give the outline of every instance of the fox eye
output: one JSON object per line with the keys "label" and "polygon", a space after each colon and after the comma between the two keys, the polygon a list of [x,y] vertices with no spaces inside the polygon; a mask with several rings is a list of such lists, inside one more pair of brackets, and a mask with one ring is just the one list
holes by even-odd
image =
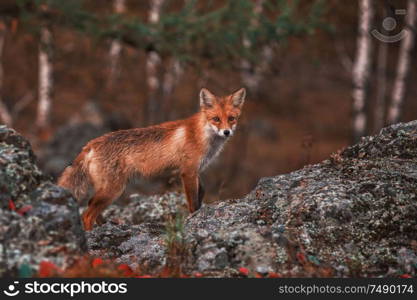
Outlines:
{"label": "fox eye", "polygon": [[229,116],[228,119],[229,122],[235,121],[236,118],[232,116]]}
{"label": "fox eye", "polygon": [[212,120],[216,122],[220,122],[220,118],[216,116],[217,117],[213,117]]}

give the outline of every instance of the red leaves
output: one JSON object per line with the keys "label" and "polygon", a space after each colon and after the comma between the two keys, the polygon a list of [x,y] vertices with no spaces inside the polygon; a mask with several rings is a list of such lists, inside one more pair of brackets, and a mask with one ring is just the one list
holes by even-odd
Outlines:
{"label": "red leaves", "polygon": [[14,203],[10,198],[9,201],[9,209],[15,211],[16,211],[16,207]]}
{"label": "red leaves", "polygon": [[412,278],[412,276],[408,274],[403,274],[398,277],[402,278]]}
{"label": "red leaves", "polygon": [[24,215],[33,208],[31,205],[26,205],[22,207],[19,209],[17,209],[15,203],[14,204],[13,200],[9,199],[8,205],[10,210],[17,212],[18,214],[22,216]]}
{"label": "red leaves", "polygon": [[118,276],[120,277],[141,278],[153,278],[149,275],[139,275],[132,270],[127,264],[122,264],[115,266],[111,261],[107,260],[102,260],[104,259],[97,257],[99,258],[94,258],[91,262],[92,269],[93,268],[99,268],[102,270],[110,270],[115,268],[116,266]]}
{"label": "red leaves", "polygon": [[299,252],[296,255],[296,256],[299,262],[303,264],[307,262],[306,256],[303,254],[305,253]]}
{"label": "red leaves", "polygon": [[126,264],[122,264],[118,266],[118,269],[124,271],[131,271],[130,267]]}
{"label": "red leaves", "polygon": [[91,263],[92,267],[95,268],[103,264],[103,260],[100,258],[94,258]]}
{"label": "red leaves", "polygon": [[130,267],[126,264],[122,264],[118,266],[118,270],[122,271],[124,276],[127,277],[134,277],[135,274],[134,273]]}
{"label": "red leaves", "polygon": [[26,205],[17,210],[17,213],[23,216],[24,215],[33,208],[31,205]]}
{"label": "red leaves", "polygon": [[[256,278],[282,278],[282,275],[278,273],[274,272],[271,271],[266,274],[259,273],[257,272],[253,273],[253,277]],[[249,269],[244,267],[240,267],[238,270],[239,274],[244,276],[249,277],[249,276],[251,273]],[[197,277],[195,272],[194,276]]]}
{"label": "red leaves", "polygon": [[[127,264],[118,264],[111,260],[99,257],[93,257],[85,256],[83,257],[78,257],[71,266],[63,270],[58,267],[53,263],[46,261],[41,262],[39,266],[39,277],[101,277],[128,278],[164,278],[169,277],[161,271],[159,274],[147,274],[138,269],[139,270],[134,270]],[[282,278],[281,274],[273,272],[260,273],[253,271],[246,267],[241,267],[236,270],[240,277],[267,278]],[[210,277],[210,275],[198,271],[188,274],[180,273],[174,277],[183,278],[197,278]]]}
{"label": "red leaves", "polygon": [[47,261],[42,261],[41,263],[40,261],[39,267],[38,276],[42,278],[47,277],[51,277],[55,275],[60,272],[60,270],[54,263]]}
{"label": "red leaves", "polygon": [[268,274],[268,278],[280,278],[283,276],[279,274],[274,272],[269,272]]}
{"label": "red leaves", "polygon": [[240,267],[238,270],[241,275],[247,276],[249,275],[249,271],[248,269],[244,267]]}

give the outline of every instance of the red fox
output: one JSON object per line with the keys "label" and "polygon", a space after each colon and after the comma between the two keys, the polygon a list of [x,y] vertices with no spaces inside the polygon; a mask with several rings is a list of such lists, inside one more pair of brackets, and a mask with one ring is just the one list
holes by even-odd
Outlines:
{"label": "red fox", "polygon": [[217,97],[204,87],[200,92],[200,111],[186,119],[168,122],[144,128],[138,128],[111,132],[88,142],[70,166],[66,168],[58,180],[58,185],[70,190],[78,201],[89,200],[87,209],[83,212],[82,219],[85,231],[91,230],[105,208],[121,195],[130,176],[136,173],[143,176],[151,176],[169,168],[177,168],[180,173],[190,213],[200,208],[204,195],[204,190],[199,175],[221,151],[226,141],[234,134],[244,101],[246,92],[244,88],[224,97]]}

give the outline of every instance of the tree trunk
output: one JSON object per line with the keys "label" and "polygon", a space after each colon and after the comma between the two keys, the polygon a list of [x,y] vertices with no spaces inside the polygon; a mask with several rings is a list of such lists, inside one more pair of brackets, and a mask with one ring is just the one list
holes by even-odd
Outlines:
{"label": "tree trunk", "polygon": [[[261,58],[258,63],[254,65],[248,59],[243,59],[241,65],[242,70],[241,74],[242,80],[244,84],[248,89],[254,93],[258,92],[260,83],[262,78],[262,74],[266,71],[271,61],[273,56],[273,52],[271,46],[264,46],[261,52]],[[259,18],[263,11],[263,7],[265,0],[254,0],[254,17],[251,25],[255,27],[259,25]],[[252,45],[248,38],[244,38],[243,43],[243,47],[250,48]]]}
{"label": "tree trunk", "polygon": [[[377,133],[385,124],[386,95],[387,75],[387,67],[388,47],[388,43],[380,41],[378,45],[377,85],[376,98],[375,102],[374,123],[374,132]],[[389,34],[386,30],[382,29],[382,34]],[[387,13],[385,13],[383,17],[388,17]]]}
{"label": "tree trunk", "polygon": [[[170,117],[172,98],[175,88],[184,72],[184,67],[180,61],[174,57],[173,57],[169,63],[164,75],[162,85],[162,94],[161,98],[162,104],[161,103],[162,111],[161,118],[165,119]],[[187,6],[191,0],[184,0],[184,5]]]}
{"label": "tree trunk", "polygon": [[[122,44],[120,40],[118,39],[114,39],[111,44],[109,53],[110,67],[109,73],[108,82],[107,86],[110,88],[112,87],[120,72],[120,68],[119,63],[122,50]],[[113,5],[114,9],[114,13],[121,14],[125,13],[126,9],[126,0],[114,0]]]}
{"label": "tree trunk", "polygon": [[6,25],[3,20],[0,20],[0,118],[2,123],[8,126],[12,126],[12,117],[7,107],[3,101],[3,96],[2,98],[3,90],[3,53],[5,40],[6,32]]}
{"label": "tree trunk", "polygon": [[273,50],[271,46],[264,46],[260,54],[260,58],[258,63],[254,65],[247,60],[242,60],[242,79],[245,86],[254,93],[258,93],[261,80],[262,80],[262,76],[267,70],[272,60],[273,56]]}
{"label": "tree trunk", "polygon": [[161,106],[162,106],[162,110],[163,118],[169,117],[169,113],[171,110],[171,105],[172,101],[171,101],[175,88],[178,83],[180,78],[184,72],[184,68],[178,60],[173,57],[171,62],[169,65],[169,69],[165,71],[163,79],[162,88],[162,96],[161,98],[163,102]]}
{"label": "tree trunk", "polygon": [[39,98],[37,115],[36,122],[37,129],[39,130],[39,134],[43,137],[49,132],[50,128],[50,116],[52,97],[53,85],[53,81],[52,70],[53,72],[52,61],[53,50],[52,43],[52,34],[51,30],[48,25],[43,24],[40,30],[39,55]]}
{"label": "tree trunk", "polygon": [[359,0],[359,18],[357,43],[356,58],[353,69],[353,138],[356,143],[366,132],[367,120],[366,111],[366,107],[368,95],[368,86],[370,73],[372,48],[370,31],[374,12],[372,0]]}
{"label": "tree trunk", "polygon": [[409,74],[411,59],[411,53],[414,46],[416,17],[417,11],[416,6],[417,4],[415,0],[409,0],[408,3],[406,18],[406,23],[405,34],[402,40],[399,55],[397,66],[396,76],[393,87],[390,106],[388,112],[387,122],[391,125],[400,121],[406,90],[406,85]]}
{"label": "tree trunk", "polygon": [[[157,119],[157,114],[160,109],[160,101],[158,101],[158,92],[160,85],[159,75],[158,72],[161,61],[160,55],[156,51],[152,50],[148,54],[146,65],[147,77],[148,94],[147,105],[147,111],[145,111],[145,123],[149,124],[154,123]],[[150,24],[157,24],[160,19],[161,8],[165,0],[150,0],[150,8],[149,15],[148,19]]]}

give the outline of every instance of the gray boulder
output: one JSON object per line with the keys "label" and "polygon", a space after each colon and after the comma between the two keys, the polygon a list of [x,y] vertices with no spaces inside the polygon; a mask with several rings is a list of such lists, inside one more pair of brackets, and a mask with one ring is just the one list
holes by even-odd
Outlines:
{"label": "gray boulder", "polygon": [[93,231],[87,233],[87,240],[89,249],[91,255],[107,258],[113,258],[118,263],[128,264],[134,270],[140,268],[141,272],[156,273],[160,272],[166,263],[166,223],[180,214],[186,215],[186,203],[184,197],[178,193],[165,193],[167,194],[147,197],[139,194],[134,194],[130,196],[130,202],[126,205],[115,204],[110,206],[104,213],[104,218],[107,222],[102,226],[95,227]]}
{"label": "gray boulder", "polygon": [[27,140],[13,130],[4,126],[0,126],[0,266],[0,276],[30,276],[37,272],[40,262],[48,261],[64,268],[74,255],[80,254],[86,250],[86,243],[84,233],[81,226],[77,203],[69,192],[51,183],[39,170],[35,163],[35,157]]}

